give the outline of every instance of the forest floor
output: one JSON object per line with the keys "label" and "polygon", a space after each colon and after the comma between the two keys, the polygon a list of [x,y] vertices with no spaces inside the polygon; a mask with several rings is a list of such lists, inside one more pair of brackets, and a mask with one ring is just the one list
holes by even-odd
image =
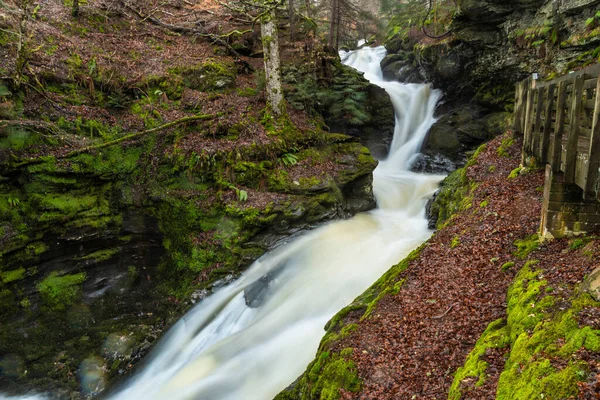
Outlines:
{"label": "forest floor", "polygon": [[[499,149],[506,137],[498,137],[479,153],[476,164],[468,168],[467,177],[476,184],[468,210],[457,214],[431,238],[419,255],[395,281],[404,281],[398,294],[383,297],[366,319],[350,312],[345,323],[358,323],[357,329],[335,344],[334,352],[347,348],[354,349],[350,358],[355,364],[362,386],[358,394],[341,390],[343,399],[447,399],[455,374],[491,321],[507,317],[507,289],[526,260],[515,256],[517,248],[513,243],[538,232],[542,198],[543,170],[534,170],[511,179],[508,174],[519,166],[520,146],[518,142],[509,149]],[[560,239],[541,244],[532,254],[543,277],[562,299],[569,298],[579,284],[599,263],[597,255],[600,248],[600,241],[592,239],[582,250],[582,243],[567,239]],[[465,378],[459,385],[470,390],[464,399],[496,399],[497,383],[511,349],[504,347],[486,350],[481,359],[487,363],[485,382],[477,382],[477,378]],[[581,382],[579,398],[594,399],[599,389],[598,353],[592,356],[584,351],[572,356],[571,363],[587,358],[590,366],[590,383]],[[596,329],[600,327],[599,308],[592,308],[580,315],[579,323]]]}
{"label": "forest floor", "polygon": [[[187,124],[204,128],[206,134],[183,138],[178,147],[185,154],[232,149],[252,144],[265,145],[278,139],[269,136],[265,129],[263,110],[266,104],[260,81],[263,64],[258,26],[248,30],[248,25],[238,21],[226,10],[210,1],[187,5],[179,1],[130,1],[126,7],[118,1],[106,0],[82,5],[78,18],[71,17],[70,8],[58,1],[48,1],[40,5],[27,25],[28,38],[25,42],[27,56],[25,90],[26,94],[22,105],[0,96],[0,119],[11,119],[11,115],[22,106],[22,114],[34,121],[43,119],[54,142],[51,146],[41,143],[27,146],[18,156],[24,158],[43,156],[63,157],[71,151],[110,140],[94,131],[115,131],[117,137],[123,132],[138,132],[200,113],[214,118]],[[0,40],[0,79],[7,79],[15,73],[15,49],[10,44],[14,37],[9,34],[13,29],[9,15],[0,8],[0,28],[5,29]],[[181,82],[179,76],[183,75],[192,80],[203,73],[202,67],[215,67],[216,79],[225,78],[225,87],[212,93],[192,88],[195,82]],[[289,119],[299,129],[316,129],[307,113],[289,109]],[[297,48],[283,40],[281,45],[283,62],[300,57]],[[212,38],[243,48],[244,55],[231,55]],[[237,138],[223,137],[223,132],[232,127],[242,127]],[[72,125],[83,125],[82,130],[89,129],[87,137],[71,134]],[[132,102],[148,99],[132,112]],[[189,29],[189,33],[179,33],[168,27]],[[85,125],[87,121],[94,121],[99,127]],[[229,34],[234,31],[246,34]],[[159,21],[163,27],[151,21]]]}

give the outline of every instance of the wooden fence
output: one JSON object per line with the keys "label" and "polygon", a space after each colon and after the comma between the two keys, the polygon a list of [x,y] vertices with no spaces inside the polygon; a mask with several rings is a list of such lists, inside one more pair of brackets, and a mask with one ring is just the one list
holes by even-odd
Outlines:
{"label": "wooden fence", "polygon": [[540,163],[549,164],[554,172],[564,172],[565,183],[572,183],[582,188],[586,198],[598,198],[600,182],[600,122],[599,118],[600,106],[600,63],[550,81],[542,82],[529,78],[517,84],[516,90],[515,117],[514,129],[516,133],[524,135],[523,157],[534,155]]}

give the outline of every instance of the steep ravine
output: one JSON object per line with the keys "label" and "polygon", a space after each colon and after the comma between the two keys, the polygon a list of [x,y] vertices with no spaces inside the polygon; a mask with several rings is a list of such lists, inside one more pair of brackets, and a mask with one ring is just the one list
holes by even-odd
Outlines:
{"label": "steep ravine", "polygon": [[455,171],[443,184],[434,208],[439,217],[438,230],[430,240],[390,270],[368,290],[328,322],[327,331],[315,359],[300,378],[276,399],[494,399],[571,398],[594,399],[599,390],[600,328],[600,303],[586,292],[584,280],[599,264],[600,241],[593,235],[542,243],[537,239],[543,177],[539,169],[519,169],[520,142],[506,134],[481,147],[462,170]]}

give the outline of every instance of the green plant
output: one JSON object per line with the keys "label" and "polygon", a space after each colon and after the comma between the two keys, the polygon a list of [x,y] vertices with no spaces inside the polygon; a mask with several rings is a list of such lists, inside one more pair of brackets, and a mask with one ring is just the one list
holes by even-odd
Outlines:
{"label": "green plant", "polygon": [[7,202],[8,200],[9,205],[13,206],[11,207],[16,207],[20,205],[20,199],[11,197],[8,197]]}
{"label": "green plant", "polygon": [[515,262],[509,261],[511,262],[507,262],[502,265],[501,268],[502,271],[507,271],[515,265]]}
{"label": "green plant", "polygon": [[298,160],[298,159],[294,154],[290,153],[284,153],[281,157],[280,159],[283,165],[287,167],[297,164]]}
{"label": "green plant", "polygon": [[454,236],[451,241],[450,247],[453,249],[459,246],[460,244],[460,239],[458,235],[456,236]]}
{"label": "green plant", "polygon": [[248,193],[244,190],[236,190],[237,195],[240,202],[246,202],[248,199]]}
{"label": "green plant", "polygon": [[586,23],[586,28],[591,29],[593,29],[596,20],[595,17],[592,17],[587,19],[585,25]]}

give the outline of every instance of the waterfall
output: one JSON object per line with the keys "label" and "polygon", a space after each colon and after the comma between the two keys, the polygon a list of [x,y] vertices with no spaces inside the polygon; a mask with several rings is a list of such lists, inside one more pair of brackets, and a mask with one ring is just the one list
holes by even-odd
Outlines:
{"label": "waterfall", "polygon": [[424,211],[425,201],[436,189],[441,177],[410,172],[410,164],[434,120],[433,113],[441,94],[427,85],[405,84],[384,81],[379,64],[385,54],[385,49],[380,47],[340,53],[344,63],[363,72],[372,83],[384,88],[390,96],[396,112],[396,122],[393,141],[387,159],[381,160],[374,174],[374,190],[378,208],[348,220],[333,222],[300,237],[260,258],[237,280],[198,304],[174,325],[156,347],[145,366],[110,398],[116,400],[144,399],[264,400],[271,399],[299,376],[313,358],[324,333],[324,326],[331,317],[365,290],[387,270],[430,236]]}

